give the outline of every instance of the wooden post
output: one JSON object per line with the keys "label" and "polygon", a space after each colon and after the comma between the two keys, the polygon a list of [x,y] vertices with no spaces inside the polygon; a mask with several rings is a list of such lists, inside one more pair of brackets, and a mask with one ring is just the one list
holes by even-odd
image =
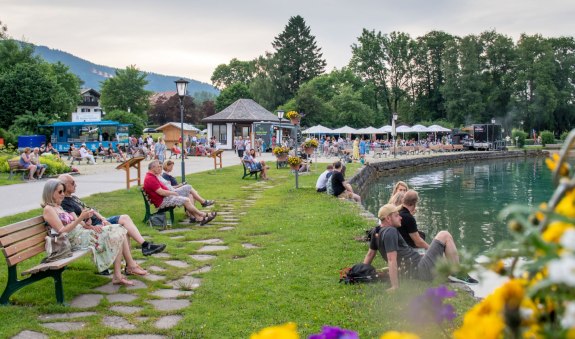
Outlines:
{"label": "wooden post", "polygon": [[[130,187],[130,182],[132,182],[137,181],[137,185],[141,187],[141,161],[144,160],[144,157],[136,157],[128,160],[122,163],[116,167],[117,170],[121,169],[125,170],[126,174],[126,184],[128,191]],[[131,179],[130,178],[130,167],[132,167],[136,168],[137,172],[137,178]]]}
{"label": "wooden post", "polygon": [[[223,150],[217,150],[211,153],[210,158],[211,156],[214,160],[214,169],[217,170],[218,163],[221,170],[222,166],[222,158]],[[218,159],[219,157],[219,161]]]}

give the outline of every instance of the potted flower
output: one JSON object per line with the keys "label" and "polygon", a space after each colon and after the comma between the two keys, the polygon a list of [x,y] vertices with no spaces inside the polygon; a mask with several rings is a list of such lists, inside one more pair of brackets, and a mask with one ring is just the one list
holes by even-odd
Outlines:
{"label": "potted flower", "polygon": [[277,147],[273,148],[272,153],[276,156],[278,161],[286,161],[290,149],[284,146],[275,146]]}
{"label": "potted flower", "polygon": [[298,112],[294,111],[289,111],[286,115],[287,118],[290,119],[291,123],[294,125],[298,125],[300,121],[301,117],[301,116]]}
{"label": "potted flower", "polygon": [[318,141],[314,138],[310,139],[307,139],[303,144],[304,150],[306,154],[310,155],[314,153],[315,149],[317,149],[318,145],[319,145]]}
{"label": "potted flower", "polygon": [[301,158],[300,158],[296,156],[289,156],[287,161],[291,169],[295,170],[299,170],[300,167],[302,162]]}

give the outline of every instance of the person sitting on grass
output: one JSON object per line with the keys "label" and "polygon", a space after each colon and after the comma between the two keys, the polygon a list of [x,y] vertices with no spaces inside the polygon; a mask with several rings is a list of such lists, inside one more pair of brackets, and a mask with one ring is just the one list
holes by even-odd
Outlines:
{"label": "person sitting on grass", "polygon": [[254,158],[256,158],[255,149],[250,149],[249,151],[245,153],[243,157],[243,161],[247,167],[248,167],[252,170],[250,171],[255,171],[260,170],[261,172],[261,178],[264,180],[268,180],[267,171],[269,168],[263,160],[262,161],[258,161]]}
{"label": "person sitting on grass", "polygon": [[171,160],[167,160],[163,165],[163,169],[162,178],[165,179],[170,186],[166,185],[168,188],[172,187],[176,191],[182,196],[189,196],[192,202],[198,201],[202,207],[207,207],[212,205],[216,202],[213,200],[208,200],[203,198],[199,194],[191,185],[186,183],[178,184],[177,179],[170,174],[172,171],[175,163]]}
{"label": "person sitting on grass", "polygon": [[[97,227],[107,226],[113,224],[118,224],[124,227],[127,231],[127,235],[136,241],[141,247],[142,255],[147,256],[162,252],[166,246],[165,244],[154,244],[145,240],[141,235],[136,225],[128,215],[119,215],[106,218],[101,215],[98,211],[93,210],[93,214],[90,220],[90,225]],[[68,174],[62,174],[57,178],[65,185],[66,191],[65,196],[61,204],[62,208],[66,211],[79,215],[83,209],[89,208],[82,200],[73,194],[76,192],[77,185],[73,177]],[[138,265],[132,257],[128,246],[128,251],[124,250],[123,254],[126,261],[126,266],[125,273],[128,275],[132,274],[139,275],[145,275],[148,273]]]}
{"label": "person sitting on grass", "polygon": [[159,178],[162,172],[162,167],[158,160],[152,160],[148,166],[149,171],[148,171],[145,178],[143,188],[152,203],[156,208],[160,209],[177,206],[183,206],[188,216],[196,221],[199,221],[201,226],[205,225],[214,219],[217,214],[216,212],[208,213],[199,211],[188,197],[180,196],[178,192],[169,190],[169,188],[162,183]]}
{"label": "person sitting on grass", "polygon": [[333,173],[331,177],[331,183],[334,196],[339,198],[346,199],[351,199],[359,203],[361,202],[361,197],[353,192],[353,189],[351,185],[345,181],[344,176],[344,167],[340,160],[334,163],[334,169]]}
{"label": "person sitting on grass", "polygon": [[333,164],[328,164],[325,171],[318,177],[316,184],[316,191],[319,192],[326,192],[327,188],[327,183],[329,178],[333,173]]}
{"label": "person sitting on grass", "polygon": [[[417,223],[414,217],[417,209],[417,205],[419,198],[418,193],[413,190],[408,190],[403,196],[401,208],[399,212],[402,219],[400,228],[398,229],[403,238],[410,247],[428,249],[429,247],[425,240],[426,235],[418,229]],[[397,192],[401,194],[401,191]]]}
{"label": "person sitting on grass", "polygon": [[[440,231],[433,240],[429,248],[423,256],[407,244],[397,229],[401,226],[401,217],[399,213],[401,207],[390,204],[386,204],[379,209],[378,214],[378,218],[380,221],[380,226],[371,230],[369,249],[363,261],[364,264],[371,264],[378,251],[384,260],[388,263],[391,286],[390,291],[399,288],[399,273],[400,269],[409,276],[420,280],[429,281],[433,280],[435,266],[439,259],[446,257],[449,262],[455,265],[459,265],[459,259],[458,252],[453,239],[450,233],[446,231]],[[449,280],[456,282],[462,282],[468,284],[477,284],[478,281],[466,274],[459,276],[449,276]]]}

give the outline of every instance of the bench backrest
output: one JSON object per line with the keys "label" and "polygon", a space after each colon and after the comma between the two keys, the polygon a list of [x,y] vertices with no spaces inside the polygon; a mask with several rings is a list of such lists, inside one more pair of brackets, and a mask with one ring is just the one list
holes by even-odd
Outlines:
{"label": "bench backrest", "polygon": [[45,251],[45,238],[47,234],[44,219],[41,215],[33,218],[2,227],[0,227],[0,244],[8,266],[13,266],[25,260]]}
{"label": "bench backrest", "polygon": [[75,158],[81,158],[81,155],[79,150],[74,150],[72,151],[71,152],[71,156]]}
{"label": "bench backrest", "polygon": [[20,160],[8,160],[9,168],[11,170],[20,169],[21,167],[19,161]]}

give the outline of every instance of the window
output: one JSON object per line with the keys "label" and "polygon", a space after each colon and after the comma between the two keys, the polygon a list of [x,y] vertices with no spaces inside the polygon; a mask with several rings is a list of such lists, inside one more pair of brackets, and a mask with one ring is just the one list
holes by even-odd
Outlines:
{"label": "window", "polygon": [[227,125],[224,124],[220,125],[213,124],[212,127],[212,135],[216,137],[219,143],[223,144],[227,144]]}
{"label": "window", "polygon": [[89,112],[92,110],[89,108],[83,108],[82,107],[81,112]]}

